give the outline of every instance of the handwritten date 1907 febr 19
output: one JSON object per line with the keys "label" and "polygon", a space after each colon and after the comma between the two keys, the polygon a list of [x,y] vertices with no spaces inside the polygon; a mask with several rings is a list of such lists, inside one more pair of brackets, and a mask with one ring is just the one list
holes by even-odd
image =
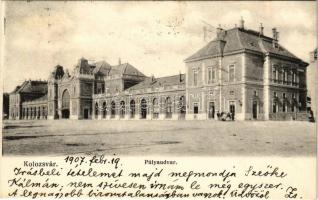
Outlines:
{"label": "handwritten date 1907 febr 19", "polygon": [[74,165],[75,168],[79,166],[88,164],[89,166],[96,165],[110,165],[117,169],[120,163],[120,158],[116,157],[111,158],[107,158],[103,155],[98,156],[94,155],[94,156],[89,158],[85,156],[67,156],[64,160],[67,164]]}

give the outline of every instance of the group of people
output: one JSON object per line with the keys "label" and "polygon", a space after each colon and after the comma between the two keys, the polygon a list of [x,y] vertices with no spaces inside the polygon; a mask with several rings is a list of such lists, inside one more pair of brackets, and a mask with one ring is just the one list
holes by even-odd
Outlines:
{"label": "group of people", "polygon": [[217,115],[217,119],[221,121],[234,121],[235,119],[235,113],[233,112],[221,112],[221,114],[218,110],[216,114]]}

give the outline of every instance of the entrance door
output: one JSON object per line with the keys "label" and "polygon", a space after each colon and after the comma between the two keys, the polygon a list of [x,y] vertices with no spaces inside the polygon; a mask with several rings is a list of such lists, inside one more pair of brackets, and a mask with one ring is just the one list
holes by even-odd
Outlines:
{"label": "entrance door", "polygon": [[69,109],[63,109],[62,112],[62,118],[65,119],[69,119],[69,113],[70,115]]}
{"label": "entrance door", "polygon": [[68,90],[64,90],[63,94],[62,95],[62,118],[64,119],[68,119],[70,114],[70,96]]}
{"label": "entrance door", "polygon": [[89,111],[89,109],[85,108],[84,111],[84,119],[88,119]]}
{"label": "entrance door", "polygon": [[229,106],[229,110],[231,114],[231,119],[234,120],[235,118],[235,102],[234,101],[230,101],[229,103],[230,105]]}
{"label": "entrance door", "polygon": [[208,119],[209,118],[210,119],[214,119],[215,113],[215,107],[214,102],[209,102]]}
{"label": "entrance door", "polygon": [[142,119],[146,119],[147,115],[147,103],[145,99],[142,99],[141,104],[141,117]]}
{"label": "entrance door", "polygon": [[257,119],[257,101],[253,101],[253,119]]}

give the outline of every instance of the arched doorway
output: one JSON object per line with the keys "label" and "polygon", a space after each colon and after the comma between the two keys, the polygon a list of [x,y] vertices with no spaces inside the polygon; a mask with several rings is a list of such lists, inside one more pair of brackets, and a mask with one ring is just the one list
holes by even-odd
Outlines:
{"label": "arched doorway", "polygon": [[135,117],[135,111],[136,113],[135,106],[135,100],[131,100],[130,103],[130,117],[133,118]]}
{"label": "arched doorway", "polygon": [[41,110],[39,106],[37,109],[37,119],[40,119],[41,114]]}
{"label": "arched doorway", "polygon": [[111,118],[115,118],[116,112],[116,105],[114,101],[112,101],[111,104]]}
{"label": "arched doorway", "polygon": [[120,118],[124,118],[125,116],[125,101],[121,101],[120,104]]}
{"label": "arched doorway", "polygon": [[105,118],[106,118],[107,113],[106,102],[103,102],[102,111],[102,117]]}
{"label": "arched doorway", "polygon": [[95,116],[95,119],[98,119],[99,111],[99,106],[97,102],[95,104],[95,114],[94,112]]}
{"label": "arched doorway", "polygon": [[70,96],[68,91],[66,90],[65,90],[62,95],[62,118],[64,119],[68,119],[70,116]]}
{"label": "arched doorway", "polygon": [[165,101],[166,111],[166,118],[170,119],[171,117],[172,119],[172,102],[170,97],[167,97]]}
{"label": "arched doorway", "polygon": [[140,106],[141,114],[141,119],[146,119],[147,115],[147,103],[145,99],[142,99],[141,102]]}
{"label": "arched doorway", "polygon": [[178,118],[183,119],[185,119],[186,111],[186,106],[185,97],[183,96],[181,96],[179,100],[180,117]]}

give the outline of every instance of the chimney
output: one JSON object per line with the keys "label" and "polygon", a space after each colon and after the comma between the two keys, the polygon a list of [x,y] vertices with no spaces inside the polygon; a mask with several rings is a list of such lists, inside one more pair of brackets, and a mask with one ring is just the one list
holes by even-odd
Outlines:
{"label": "chimney", "polygon": [[223,52],[226,41],[223,39],[225,39],[226,31],[220,27],[222,26],[220,24],[218,28],[217,27],[217,31],[218,47],[219,53],[222,57],[223,56]]}
{"label": "chimney", "polygon": [[224,40],[220,40],[218,41],[219,47],[218,46],[219,50],[219,54],[223,57],[223,54],[226,41]]}
{"label": "chimney", "polygon": [[276,28],[272,28],[272,36],[274,40],[277,40],[277,32]]}
{"label": "chimney", "polygon": [[244,21],[242,16],[239,24],[239,28],[244,29]]}
{"label": "chimney", "polygon": [[121,65],[121,58],[119,58],[118,61],[118,65]]}
{"label": "chimney", "polygon": [[182,75],[180,70],[179,73],[179,82],[182,82]]}
{"label": "chimney", "polygon": [[259,32],[260,36],[261,35],[265,34],[262,32],[264,32],[264,28],[262,24],[263,23],[260,23]]}
{"label": "chimney", "polygon": [[273,28],[272,31],[273,36],[271,37],[273,37],[272,44],[273,42],[273,47],[276,48],[278,47],[278,33],[276,28]]}
{"label": "chimney", "polygon": [[223,28],[222,30],[220,23],[219,26],[217,29],[217,39],[220,40],[224,40],[226,33],[226,32]]}

